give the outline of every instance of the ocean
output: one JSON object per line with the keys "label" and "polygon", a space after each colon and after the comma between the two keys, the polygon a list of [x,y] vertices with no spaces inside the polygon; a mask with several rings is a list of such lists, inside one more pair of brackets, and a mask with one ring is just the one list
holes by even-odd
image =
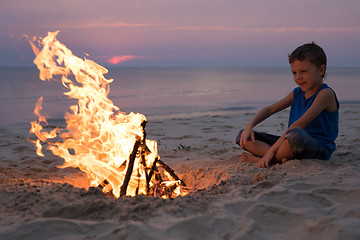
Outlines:
{"label": "ocean", "polygon": [[[181,118],[210,115],[236,114],[240,112],[254,111],[285,96],[296,86],[294,82],[289,68],[108,68],[109,72],[104,76],[115,80],[110,85],[109,98],[124,112],[138,112],[144,114],[148,119]],[[39,72],[35,66],[29,67],[0,68],[0,127],[17,124],[27,123],[36,119],[33,112],[37,100],[40,96],[44,97],[42,113],[46,114],[49,119],[62,121],[70,105],[77,103],[63,94],[66,90],[59,81],[42,82],[39,78]],[[339,99],[342,104],[360,102],[360,98],[358,92],[360,88],[360,68],[329,68],[325,82],[335,90]]]}

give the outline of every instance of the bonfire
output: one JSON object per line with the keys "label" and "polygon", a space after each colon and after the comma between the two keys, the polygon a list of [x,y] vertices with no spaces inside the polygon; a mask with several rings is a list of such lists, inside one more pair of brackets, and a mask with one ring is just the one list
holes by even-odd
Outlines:
{"label": "bonfire", "polygon": [[49,33],[45,38],[34,38],[29,41],[36,56],[34,62],[39,70],[41,80],[45,81],[60,77],[62,84],[68,91],[64,93],[70,98],[77,100],[77,104],[70,106],[70,110],[65,113],[66,128],[57,127],[50,131],[46,128],[47,118],[41,113],[43,97],[39,98],[34,111],[37,117],[36,121],[31,122],[30,134],[36,137],[31,140],[36,146],[36,153],[44,158],[43,145],[55,155],[64,159],[64,163],[61,168],[71,167],[78,168],[86,174],[92,186],[101,188],[105,193],[116,197],[125,196],[133,196],[138,194],[160,196],[164,198],[173,197],[186,194],[185,184],[179,179],[171,168],[161,161],[158,153],[156,141],[146,139],[145,125],[147,121],[144,115],[132,112],[128,114],[121,112],[119,107],[115,106],[108,96],[110,90],[109,85],[113,80],[104,77],[108,70],[93,61],[86,58],[82,59],[76,56],[64,45],[59,42],[56,37],[59,31]]}

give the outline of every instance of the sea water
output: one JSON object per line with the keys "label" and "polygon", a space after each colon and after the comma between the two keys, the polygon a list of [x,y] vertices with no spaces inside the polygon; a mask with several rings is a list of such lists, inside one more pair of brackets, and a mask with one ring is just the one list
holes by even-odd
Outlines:
{"label": "sea water", "polygon": [[[241,112],[255,111],[261,107],[271,103],[285,96],[296,86],[294,82],[289,68],[108,68],[109,72],[105,77],[115,79],[110,85],[109,98],[124,112],[140,112],[150,119],[196,117],[196,116],[234,114]],[[67,89],[58,81],[48,81],[44,82],[39,79],[39,71],[34,67],[22,68],[0,68],[0,127],[15,124],[27,123],[36,119],[33,112],[37,99],[42,95],[44,99],[42,113],[47,115],[48,119],[63,121],[65,112],[69,110],[69,106],[77,103],[63,94]],[[360,102],[359,94],[360,84],[358,77],[360,73],[360,68],[329,68],[326,81],[336,92],[341,103]]]}

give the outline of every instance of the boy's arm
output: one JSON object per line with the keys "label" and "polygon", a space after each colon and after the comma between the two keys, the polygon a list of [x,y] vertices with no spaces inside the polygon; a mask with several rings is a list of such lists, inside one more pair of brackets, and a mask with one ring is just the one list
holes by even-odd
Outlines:
{"label": "boy's arm", "polygon": [[277,151],[285,139],[286,133],[290,130],[294,128],[300,128],[305,129],[323,110],[327,110],[332,109],[334,104],[336,105],[336,101],[335,96],[332,90],[328,89],[324,89],[319,92],[310,108],[304,113],[302,117],[301,117],[290,126],[287,130],[269,150],[264,156],[258,163],[258,167],[269,167],[269,163],[274,157]]}
{"label": "boy's arm", "polygon": [[253,128],[258,124],[266,119],[272,115],[290,106],[293,98],[293,92],[290,92],[287,96],[275,103],[260,110],[249,122],[244,129],[244,130],[241,136],[239,144],[240,144],[240,148],[244,148],[243,147],[250,137],[252,141],[255,141],[254,137]]}

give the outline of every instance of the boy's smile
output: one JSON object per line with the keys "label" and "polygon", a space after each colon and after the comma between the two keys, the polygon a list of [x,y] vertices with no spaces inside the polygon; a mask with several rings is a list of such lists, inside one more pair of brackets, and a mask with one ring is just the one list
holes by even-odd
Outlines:
{"label": "boy's smile", "polygon": [[296,60],[290,64],[291,66],[291,70],[295,81],[297,85],[301,88],[304,93],[305,97],[308,98],[315,94],[322,85],[323,83],[323,77],[322,77],[325,72],[326,67],[323,65],[319,67],[307,60],[306,59],[302,61]]}

